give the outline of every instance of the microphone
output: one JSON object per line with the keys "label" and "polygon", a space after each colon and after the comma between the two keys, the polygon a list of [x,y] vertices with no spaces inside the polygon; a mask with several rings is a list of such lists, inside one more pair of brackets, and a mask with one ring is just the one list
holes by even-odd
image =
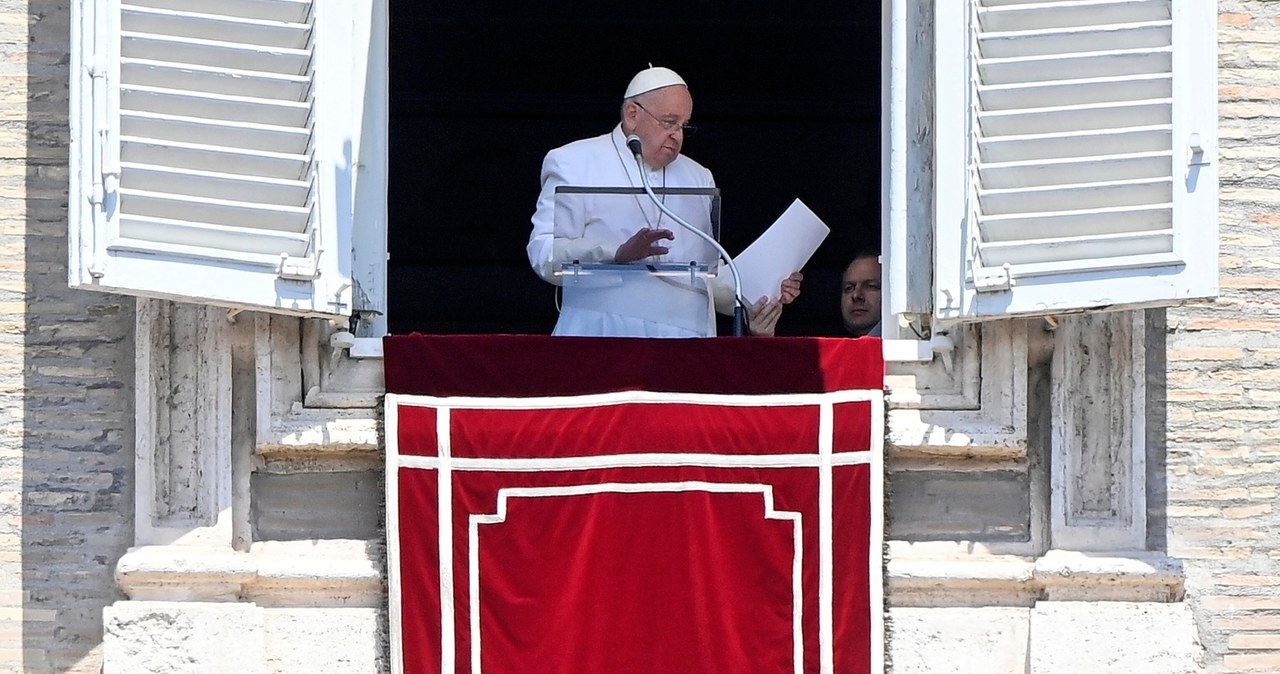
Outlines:
{"label": "microphone", "polygon": [[631,150],[635,158],[645,192],[659,209],[679,225],[701,238],[711,245],[725,262],[733,277],[735,302],[733,318],[733,326],[734,336],[743,336],[745,332],[745,305],[742,295],[742,287],[740,275],[735,263],[720,243],[707,233],[690,224],[667,207],[654,193],[646,168],[643,163],[641,139],[633,133],[626,138],[627,147]]}

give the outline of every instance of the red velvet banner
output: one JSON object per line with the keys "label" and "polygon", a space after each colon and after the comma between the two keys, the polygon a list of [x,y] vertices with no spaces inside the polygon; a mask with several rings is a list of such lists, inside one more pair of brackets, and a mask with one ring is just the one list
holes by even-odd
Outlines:
{"label": "red velvet banner", "polygon": [[[483,395],[484,384],[465,375],[480,343],[535,342],[562,365],[581,362],[583,346],[591,357],[627,361],[630,349],[667,340],[574,340],[516,337],[441,338],[411,337],[387,350],[388,530],[394,671],[408,672],[580,673],[585,672],[878,672],[882,670],[881,517],[882,368],[877,340],[782,340],[817,355],[844,374],[807,374],[808,382],[878,377],[861,389],[791,392],[768,388],[752,395],[648,390],[614,382],[526,381],[526,396],[512,398],[510,381],[495,385],[504,395]],[[731,353],[769,340],[668,340],[676,346],[720,345],[716,367],[684,368],[707,384],[716,381],[718,367],[759,367],[755,353]],[[416,353],[410,368],[433,373],[410,389],[420,394],[442,380],[453,396],[395,395],[391,370]],[[479,370],[496,373],[529,350],[499,349]],[[683,368],[681,349],[664,346],[659,361]],[[448,352],[458,344],[471,358]]]}

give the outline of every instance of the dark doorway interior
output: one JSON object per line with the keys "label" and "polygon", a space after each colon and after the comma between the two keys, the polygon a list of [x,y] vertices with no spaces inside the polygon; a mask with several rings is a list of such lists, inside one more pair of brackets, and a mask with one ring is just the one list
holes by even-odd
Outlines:
{"label": "dark doorway interior", "polygon": [[650,62],[676,69],[691,84],[698,135],[685,143],[685,152],[711,169],[723,194],[722,240],[731,254],[740,251],[798,195],[834,230],[808,265],[802,298],[785,313],[780,331],[785,334],[838,334],[838,279],[850,251],[863,242],[879,240],[880,178],[880,3],[827,0],[785,4],[744,2],[645,3],[632,10],[594,1],[526,3],[429,1],[391,2],[391,80],[389,232],[389,320],[392,333],[548,333],[555,321],[554,290],[530,271],[524,253],[544,152],[569,141],[608,132],[617,121],[621,93],[631,76]]}

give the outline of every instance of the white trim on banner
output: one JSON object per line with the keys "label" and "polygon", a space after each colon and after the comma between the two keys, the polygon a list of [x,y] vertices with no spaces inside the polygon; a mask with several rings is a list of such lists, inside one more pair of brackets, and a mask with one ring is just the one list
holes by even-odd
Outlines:
{"label": "white trim on banner", "polygon": [[802,515],[798,512],[776,510],[774,506],[773,486],[757,484],[685,481],[681,482],[620,483],[583,484],[553,487],[511,487],[498,489],[496,514],[470,516],[468,535],[469,544],[471,669],[472,674],[481,674],[479,534],[479,526],[483,524],[499,524],[506,520],[509,499],[591,495],[606,493],[682,493],[689,492],[726,493],[759,493],[763,499],[765,519],[792,521],[793,531],[792,575],[794,667],[795,674],[803,674],[803,592],[802,588],[803,536]]}
{"label": "white trim on banner", "polygon": [[871,399],[870,420],[870,452],[872,459],[869,474],[869,504],[870,508],[868,564],[869,592],[869,609],[871,613],[870,646],[871,673],[875,674],[885,672],[885,630],[884,621],[885,603],[883,582],[885,561],[883,555],[885,503],[884,478],[885,401],[882,394]]}
{"label": "white trim on banner", "polygon": [[[387,545],[388,575],[389,625],[403,625],[402,604],[402,592],[399,569],[399,563],[401,551],[399,529],[399,438],[395,431],[398,427],[398,394],[387,394],[385,401],[386,455],[385,478],[386,506],[385,510]],[[404,672],[402,630],[389,628],[392,672]]]}
{"label": "white trim on banner", "polygon": [[751,407],[774,406],[816,406],[824,403],[837,404],[849,402],[871,401],[883,397],[883,391],[869,390],[845,390],[821,393],[777,394],[726,394],[672,393],[645,391],[626,391],[570,396],[554,396],[521,398],[460,396],[456,397],[444,397],[409,395],[396,395],[397,404],[420,407],[445,407],[455,409],[516,410],[529,409],[568,409],[629,404],[684,404]]}
{"label": "white trim on banner", "polygon": [[442,672],[454,672],[456,657],[456,628],[454,612],[455,585],[454,580],[452,485],[450,411],[449,407],[438,407],[436,413],[436,433],[439,458],[437,490],[441,628],[442,640]]}
{"label": "white trim on banner", "polygon": [[832,598],[834,594],[833,507],[833,469],[832,462],[834,426],[834,409],[832,403],[824,402],[819,407],[818,458],[818,487],[819,566],[820,570],[818,594],[819,618],[819,642],[820,672],[834,672],[834,638]]}
{"label": "white trim on banner", "polygon": [[[641,453],[635,454],[601,455],[552,458],[520,458],[506,459],[451,457],[450,462],[452,471],[525,472],[588,470],[617,468],[670,467],[792,468],[803,467],[818,468],[823,460],[820,456],[812,454],[789,454],[767,455],[747,454]],[[437,470],[440,465],[440,457],[409,455],[400,455],[398,464],[404,468]],[[830,454],[830,465],[841,466],[866,464],[872,461],[868,451]]]}

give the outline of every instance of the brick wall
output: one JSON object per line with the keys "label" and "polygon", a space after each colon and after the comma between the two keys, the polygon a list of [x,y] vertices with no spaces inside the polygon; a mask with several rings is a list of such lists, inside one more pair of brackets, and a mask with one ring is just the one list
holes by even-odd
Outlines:
{"label": "brick wall", "polygon": [[1280,249],[1275,245],[1280,229],[1280,2],[1260,0],[1219,0],[1219,79],[1221,167],[1221,298],[1215,302],[1168,311],[1167,397],[1168,401],[1168,541],[1171,554],[1187,560],[1188,591],[1208,653],[1211,672],[1280,671],[1280,378]]}
{"label": "brick wall", "polygon": [[0,672],[99,672],[102,608],[118,598],[111,568],[132,540],[132,300],[66,288],[69,0],[0,0],[0,401],[0,642]]}

